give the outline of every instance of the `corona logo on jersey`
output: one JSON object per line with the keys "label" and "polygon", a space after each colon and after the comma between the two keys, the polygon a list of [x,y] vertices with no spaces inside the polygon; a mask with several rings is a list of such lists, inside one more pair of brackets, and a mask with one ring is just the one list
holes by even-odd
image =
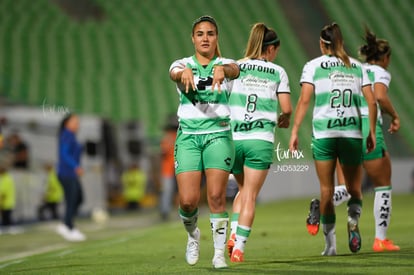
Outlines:
{"label": "corona logo on jersey", "polygon": [[[341,61],[323,61],[322,63],[321,61],[320,67],[323,69],[329,69],[333,67],[345,67],[345,64]],[[351,67],[353,68],[357,68],[357,65],[355,63],[351,63]]]}
{"label": "corona logo on jersey", "polygon": [[274,68],[270,68],[266,66],[259,65],[255,64],[243,63],[239,65],[240,71],[244,72],[249,71],[255,71],[262,72],[270,74],[276,74],[276,70]]}

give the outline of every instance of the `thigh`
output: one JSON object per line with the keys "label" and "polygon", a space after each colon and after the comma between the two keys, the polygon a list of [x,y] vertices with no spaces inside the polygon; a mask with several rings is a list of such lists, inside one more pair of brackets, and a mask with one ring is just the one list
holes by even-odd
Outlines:
{"label": "thigh", "polygon": [[231,133],[230,131],[221,132],[212,134],[205,135],[203,143],[204,145],[202,156],[202,158],[204,169],[218,169],[230,172],[232,168],[234,163],[235,151]]}
{"label": "thigh", "polygon": [[180,201],[184,203],[185,202],[193,204],[197,204],[200,197],[201,181],[201,177],[202,175],[200,171],[191,171],[189,172],[183,172],[177,175],[177,179],[178,191],[180,199]]}
{"label": "thigh", "polygon": [[[255,169],[245,166],[244,169],[244,180],[242,193],[244,198],[245,197],[248,201],[251,197],[255,200],[263,185],[268,173],[268,169]],[[245,202],[245,199],[241,200]]]}
{"label": "thigh", "polygon": [[199,144],[200,135],[194,135],[184,134],[180,131],[178,131],[175,147],[174,157],[175,161],[175,171],[177,175],[180,173],[194,171],[202,171],[203,168],[202,163],[202,148]]}

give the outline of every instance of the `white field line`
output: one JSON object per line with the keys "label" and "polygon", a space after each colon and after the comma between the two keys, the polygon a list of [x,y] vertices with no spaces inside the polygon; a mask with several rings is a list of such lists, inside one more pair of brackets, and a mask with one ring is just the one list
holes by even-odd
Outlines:
{"label": "white field line", "polygon": [[[58,245],[54,245],[42,247],[36,249],[23,252],[11,255],[12,256],[7,256],[0,258],[0,262],[10,261],[11,260],[20,259],[22,261],[21,259],[38,254],[46,253],[55,250],[61,249],[67,247],[67,244],[56,244]],[[3,268],[11,263],[7,263],[0,266],[2,268]],[[20,261],[16,261],[12,263],[16,263]]]}
{"label": "white field line", "polygon": [[25,260],[18,260],[4,264],[0,265],[0,269],[2,269],[6,267],[11,265],[18,264],[24,261]]}

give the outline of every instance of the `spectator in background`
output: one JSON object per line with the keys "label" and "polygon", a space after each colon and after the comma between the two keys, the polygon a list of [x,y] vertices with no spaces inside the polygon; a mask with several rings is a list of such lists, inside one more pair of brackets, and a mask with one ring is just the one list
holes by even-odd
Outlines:
{"label": "spectator in background", "polygon": [[160,210],[162,220],[167,220],[172,206],[173,198],[175,194],[177,189],[176,184],[174,162],[174,148],[177,130],[177,125],[167,125],[165,128],[165,134],[160,144],[161,148],[161,168],[162,172],[161,187]]}
{"label": "spectator in background", "polygon": [[6,166],[3,162],[0,166],[0,208],[1,214],[2,228],[1,233],[6,232],[11,229],[12,221],[12,212],[15,206],[16,199],[15,196],[15,185],[14,181],[12,177],[8,172]]}
{"label": "spectator in background", "polygon": [[138,165],[134,163],[135,164],[131,164],[127,170],[123,172],[122,177],[122,181],[124,198],[127,203],[127,210],[134,210],[139,209],[141,205],[140,203],[144,197],[145,193],[147,178],[144,172],[140,169]]}
{"label": "spectator in background", "polygon": [[63,191],[61,183],[59,181],[54,168],[51,164],[45,164],[44,168],[47,174],[46,183],[46,189],[44,195],[42,204],[38,210],[38,216],[39,220],[46,220],[45,211],[47,211],[50,213],[50,217],[54,220],[59,220],[58,207],[59,203],[63,200]]}
{"label": "spectator in background", "polygon": [[29,149],[28,147],[17,132],[13,132],[9,137],[8,139],[8,143],[11,148],[13,152],[14,156],[13,168],[25,170],[29,168]]}
{"label": "spectator in background", "polygon": [[59,225],[56,232],[69,241],[84,241],[86,238],[84,234],[74,227],[74,217],[77,215],[79,208],[83,201],[83,193],[80,178],[83,174],[83,170],[80,161],[83,148],[81,144],[76,139],[76,134],[79,128],[79,119],[77,115],[73,114],[67,114],[63,119],[61,123],[58,135],[58,159],[57,172],[58,178],[63,187],[65,200],[65,208],[64,223]]}

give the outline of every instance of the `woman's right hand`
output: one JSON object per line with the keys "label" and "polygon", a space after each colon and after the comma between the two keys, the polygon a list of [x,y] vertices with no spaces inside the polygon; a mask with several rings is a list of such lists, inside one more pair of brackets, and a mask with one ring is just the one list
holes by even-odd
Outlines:
{"label": "woman's right hand", "polygon": [[182,70],[181,77],[181,83],[185,85],[185,93],[188,93],[190,88],[192,88],[193,91],[196,91],[196,89],[194,81],[194,76],[191,68],[185,68]]}
{"label": "woman's right hand", "polygon": [[297,134],[292,133],[291,136],[289,143],[289,150],[292,152],[299,150],[298,149],[299,142]]}

